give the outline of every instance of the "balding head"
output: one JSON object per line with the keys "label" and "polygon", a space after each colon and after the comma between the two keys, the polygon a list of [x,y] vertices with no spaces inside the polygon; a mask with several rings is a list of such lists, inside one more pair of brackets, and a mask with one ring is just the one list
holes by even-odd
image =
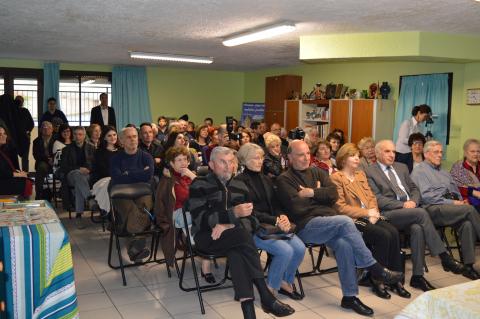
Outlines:
{"label": "balding head", "polygon": [[287,150],[288,158],[291,165],[293,169],[302,171],[307,169],[310,165],[310,151],[308,145],[302,140],[293,140],[290,144]]}
{"label": "balding head", "polygon": [[387,166],[392,165],[395,160],[395,144],[390,140],[380,140],[375,146],[375,151],[377,159],[379,162]]}

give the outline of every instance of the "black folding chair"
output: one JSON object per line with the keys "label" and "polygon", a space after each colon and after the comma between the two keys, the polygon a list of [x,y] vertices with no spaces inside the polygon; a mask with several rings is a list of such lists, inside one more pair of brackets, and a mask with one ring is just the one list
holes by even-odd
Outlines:
{"label": "black folding chair", "polygon": [[[219,289],[231,288],[233,285],[224,285],[227,280],[231,280],[228,274],[229,270],[228,263],[228,259],[225,265],[224,277],[217,283],[205,285],[200,285],[196,266],[195,257],[199,257],[210,260],[215,262],[216,258],[227,258],[223,255],[208,254],[210,253],[203,252],[195,247],[190,238],[190,233],[187,216],[187,213],[184,208],[182,212],[184,223],[184,228],[186,236],[186,248],[183,255],[179,276],[179,288],[185,292],[196,291],[198,298],[202,314],[205,314],[205,310],[202,295],[203,292]],[[190,259],[195,283],[195,287],[184,287],[184,281],[185,271],[187,259]]]}
{"label": "black folding chair", "polygon": [[[151,225],[150,229],[137,233],[125,233],[118,229],[116,213],[118,213],[115,209],[113,201],[117,199],[123,199],[134,200],[143,196],[152,195],[151,185],[147,183],[135,183],[133,184],[123,184],[113,186],[110,191],[110,196],[111,214],[109,247],[108,258],[108,265],[113,269],[120,269],[122,277],[123,285],[127,286],[124,268],[142,265],[149,263],[155,262],[160,264],[165,263],[165,259],[157,259],[157,253],[160,237],[162,230],[154,225]],[[124,264],[122,257],[120,242],[119,237],[130,238],[137,236],[151,236],[150,256],[146,260],[139,262]],[[115,241],[119,264],[118,266],[112,265],[112,255],[113,241]],[[171,277],[171,273],[169,267],[167,266],[168,277]]]}
{"label": "black folding chair", "polygon": [[[312,265],[312,270],[305,272],[298,273],[300,277],[306,277],[320,275],[337,272],[338,268],[337,266],[324,269],[321,269],[321,263],[325,254],[328,256],[327,248],[325,244],[304,243],[310,256],[311,261]],[[313,248],[319,248],[318,256],[315,262]]]}
{"label": "black folding chair", "polygon": [[[299,292],[302,297],[305,297],[305,295],[302,282],[301,279],[301,275],[297,268],[295,277],[296,277],[299,289]],[[264,268],[264,272],[266,272],[268,270],[272,260],[273,256],[267,252],[267,260]],[[296,290],[296,287],[294,283],[292,285],[294,290]],[[260,250],[259,252],[260,256],[261,254],[263,251],[264,250]]]}
{"label": "black folding chair", "polygon": [[[437,226],[436,228],[440,235],[446,246],[446,248],[450,255],[455,259],[454,255],[453,254],[453,249],[457,249],[458,250],[459,258],[459,262],[463,263],[464,262],[462,250],[459,238],[458,232],[456,228],[451,226]],[[450,232],[453,236],[455,241],[455,245],[451,245],[447,237],[448,229],[450,229]]]}

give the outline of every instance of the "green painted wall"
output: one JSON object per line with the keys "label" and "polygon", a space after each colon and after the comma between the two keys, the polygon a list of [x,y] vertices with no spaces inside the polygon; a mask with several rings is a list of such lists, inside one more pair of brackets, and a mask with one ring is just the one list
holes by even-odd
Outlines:
{"label": "green painted wall", "polygon": [[201,70],[147,67],[148,85],[152,115],[155,118],[162,115],[177,117],[188,112],[190,119],[196,123],[203,122],[203,119],[208,116],[213,118],[215,123],[225,123],[225,115],[231,115],[238,118],[240,116],[244,93],[244,72],[213,71]]}
{"label": "green painted wall", "polygon": [[[455,63],[396,62],[395,62],[345,62],[341,63],[303,64],[294,67],[245,72],[245,100],[263,102],[265,93],[265,76],[288,74],[299,75],[303,76],[303,91],[310,91],[315,83],[329,84],[329,82],[342,83],[358,90],[368,89],[369,84],[376,82],[388,81],[392,89],[389,97],[398,101],[399,76],[404,75],[453,72],[452,113],[451,132],[451,142],[447,151],[447,165],[460,156],[462,139],[461,132],[467,122],[469,127],[474,126],[470,119],[465,119],[464,112],[464,98],[465,92],[464,88],[465,64]],[[477,79],[477,87],[480,87],[478,72],[479,64],[473,64],[469,69],[469,76],[473,79]]]}
{"label": "green painted wall", "polygon": [[480,88],[480,63],[471,63],[465,65],[464,86],[463,95],[462,116],[461,125],[462,123],[461,136],[461,143],[463,144],[464,141],[469,138],[475,138],[480,139],[480,105],[466,105],[466,90],[472,88]]}

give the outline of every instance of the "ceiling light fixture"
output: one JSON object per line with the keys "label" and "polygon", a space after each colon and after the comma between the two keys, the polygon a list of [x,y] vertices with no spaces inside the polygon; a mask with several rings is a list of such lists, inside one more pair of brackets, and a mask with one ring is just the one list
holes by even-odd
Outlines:
{"label": "ceiling light fixture", "polygon": [[226,39],[222,42],[224,45],[229,47],[243,44],[251,42],[269,38],[294,31],[296,28],[295,24],[291,23],[284,23],[280,24],[273,25],[259,29],[244,33],[233,36]]}
{"label": "ceiling light fixture", "polygon": [[128,54],[130,54],[130,58],[137,59],[157,60],[160,61],[181,62],[196,63],[209,64],[213,63],[213,57],[206,57],[188,56],[184,55],[164,54],[158,53],[136,52],[132,51]]}

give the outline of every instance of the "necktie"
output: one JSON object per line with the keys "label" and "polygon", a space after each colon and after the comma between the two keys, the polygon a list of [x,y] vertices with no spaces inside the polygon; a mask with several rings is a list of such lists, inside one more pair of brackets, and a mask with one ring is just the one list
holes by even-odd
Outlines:
{"label": "necktie", "polygon": [[394,191],[400,201],[406,201],[407,199],[407,195],[399,186],[397,182],[397,180],[391,166],[388,166],[387,169],[388,175]]}

